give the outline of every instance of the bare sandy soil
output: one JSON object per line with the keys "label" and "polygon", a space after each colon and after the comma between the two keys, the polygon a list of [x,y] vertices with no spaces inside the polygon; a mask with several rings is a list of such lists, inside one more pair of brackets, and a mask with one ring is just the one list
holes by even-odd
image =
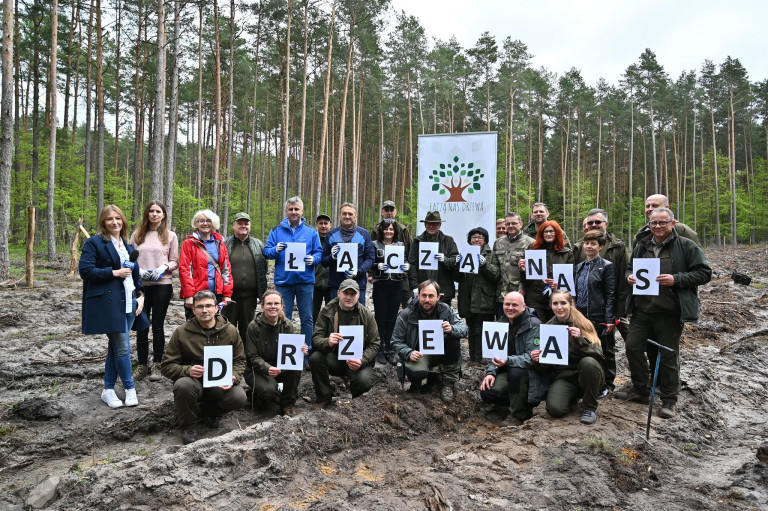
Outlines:
{"label": "bare sandy soil", "polygon": [[[81,281],[66,274],[66,263],[52,266],[54,273],[39,277],[37,288],[0,289],[0,509],[198,509],[202,510],[377,509],[630,509],[635,510],[768,509],[768,248],[708,250],[714,280],[700,290],[704,311],[700,323],[686,326],[682,349],[682,387],[678,416],[668,421],[652,416],[650,443],[644,442],[647,406],[607,399],[600,403],[598,423],[582,426],[578,407],[566,419],[552,419],[540,405],[537,416],[518,429],[499,430],[496,425],[505,413],[480,403],[477,391],[484,369],[466,362],[455,401],[447,406],[440,401],[437,389],[421,396],[404,393],[391,366],[376,367],[377,383],[371,392],[352,401],[341,380],[335,380],[337,405],[318,412],[309,408],[314,396],[309,372],[302,377],[297,417],[288,419],[276,415],[278,410],[244,410],[226,415],[217,431],[200,426],[201,441],[183,447],[178,430],[174,429],[171,382],[142,382],[137,385],[140,407],[113,411],[100,402],[106,337],[80,335]],[[173,301],[165,334],[183,321],[182,302]],[[734,284],[729,277],[733,269],[750,274],[754,280],[749,287]],[[622,341],[618,340],[619,386],[628,379]]]}

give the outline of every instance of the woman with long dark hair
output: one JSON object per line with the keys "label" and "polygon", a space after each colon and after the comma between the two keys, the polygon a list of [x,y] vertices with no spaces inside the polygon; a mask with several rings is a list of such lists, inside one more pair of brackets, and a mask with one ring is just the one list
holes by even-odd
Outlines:
{"label": "woman with long dark hair", "polygon": [[[129,333],[137,317],[144,318],[141,314],[144,301],[139,264],[130,260],[134,247],[127,242],[127,219],[119,207],[110,204],[103,207],[98,219],[98,233],[85,241],[79,263],[79,273],[83,281],[82,316],[82,334],[106,334],[108,339],[108,350],[105,363],[104,387],[100,398],[111,408],[123,407],[123,403],[116,394],[114,389],[117,377],[120,376],[125,392],[125,406],[138,406],[138,401],[131,371],[131,363]],[[147,328],[149,323],[145,321],[136,328]]]}
{"label": "woman with long dark hair", "polygon": [[[169,230],[166,207],[159,201],[150,201],[145,208],[140,222],[129,240],[139,252],[138,260],[144,287],[144,308],[151,325],[153,340],[153,363],[148,379],[152,381],[158,381],[162,379],[160,367],[165,347],[164,323],[173,291],[172,280],[173,273],[178,267],[178,256],[179,250],[178,239],[175,233]],[[133,377],[138,382],[148,375],[149,328],[137,332],[137,345],[138,365]]]}

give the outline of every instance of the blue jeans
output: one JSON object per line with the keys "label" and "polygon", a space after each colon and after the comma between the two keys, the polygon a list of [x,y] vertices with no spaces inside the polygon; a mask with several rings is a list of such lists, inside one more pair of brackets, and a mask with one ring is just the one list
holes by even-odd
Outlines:
{"label": "blue jeans", "polygon": [[133,302],[132,312],[125,314],[126,318],[126,323],[124,331],[108,333],[108,351],[105,364],[104,389],[114,389],[115,384],[118,374],[123,384],[123,388],[127,390],[135,387],[132,377],[132,368],[131,363],[129,334],[135,318],[135,313],[137,305],[135,298]]}
{"label": "blue jeans", "polygon": [[313,317],[313,299],[314,283],[302,283],[304,284],[282,285],[276,285],[275,288],[281,294],[284,304],[284,312],[287,318],[292,318],[295,300],[297,305],[301,324],[301,332],[305,337],[305,341],[309,348],[312,349],[312,337],[314,324]]}

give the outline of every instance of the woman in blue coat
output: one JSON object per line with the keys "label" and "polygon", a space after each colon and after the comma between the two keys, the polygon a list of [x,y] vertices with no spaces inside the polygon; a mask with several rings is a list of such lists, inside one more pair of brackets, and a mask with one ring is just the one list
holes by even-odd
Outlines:
{"label": "woman in blue coat", "polygon": [[[130,352],[129,333],[136,317],[141,314],[144,299],[138,264],[128,259],[135,248],[127,243],[127,220],[122,211],[115,205],[107,205],[101,211],[98,220],[98,232],[84,243],[79,265],[79,272],[83,282],[82,317],[82,334],[106,334],[108,338],[108,350],[105,366],[104,389],[100,398],[111,408],[121,407],[124,403],[115,395],[114,387],[118,374],[125,390],[125,406],[137,406],[138,401],[132,375]],[[136,325],[136,329],[150,326],[143,315],[141,319],[147,325]]]}

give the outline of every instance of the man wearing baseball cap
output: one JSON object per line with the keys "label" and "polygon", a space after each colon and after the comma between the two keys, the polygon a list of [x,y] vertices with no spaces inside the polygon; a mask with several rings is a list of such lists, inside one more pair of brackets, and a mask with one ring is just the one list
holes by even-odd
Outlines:
{"label": "man wearing baseball cap", "polygon": [[[329,375],[349,378],[352,397],[357,397],[371,389],[373,382],[373,368],[380,346],[380,337],[373,313],[358,301],[360,293],[360,287],[354,279],[349,278],[342,281],[339,287],[338,296],[322,309],[315,325],[313,336],[313,350],[310,356],[310,364],[317,402],[312,407],[320,409],[332,404],[332,394]],[[338,327],[347,325],[362,325],[364,334],[362,359],[339,360],[339,346],[343,339]]]}
{"label": "man wearing baseball cap", "polygon": [[[315,267],[315,283],[313,297],[313,320],[316,322],[323,303],[327,304],[331,301],[330,290],[328,284],[329,268],[320,264]],[[327,244],[327,235],[331,228],[331,216],[324,214],[319,214],[316,218],[315,228],[320,238],[321,252]]]}
{"label": "man wearing baseball cap", "polygon": [[[425,224],[425,231],[415,238],[411,244],[408,259],[410,270],[408,274],[410,287],[413,291],[413,295],[417,297],[417,289],[420,283],[429,280],[434,280],[439,284],[442,291],[441,301],[449,305],[455,294],[455,288],[452,273],[459,251],[453,238],[443,233],[440,229],[442,222],[439,211],[429,211],[421,222]],[[438,242],[438,252],[433,257],[438,260],[438,270],[420,269],[420,255],[419,247],[421,242]]]}

